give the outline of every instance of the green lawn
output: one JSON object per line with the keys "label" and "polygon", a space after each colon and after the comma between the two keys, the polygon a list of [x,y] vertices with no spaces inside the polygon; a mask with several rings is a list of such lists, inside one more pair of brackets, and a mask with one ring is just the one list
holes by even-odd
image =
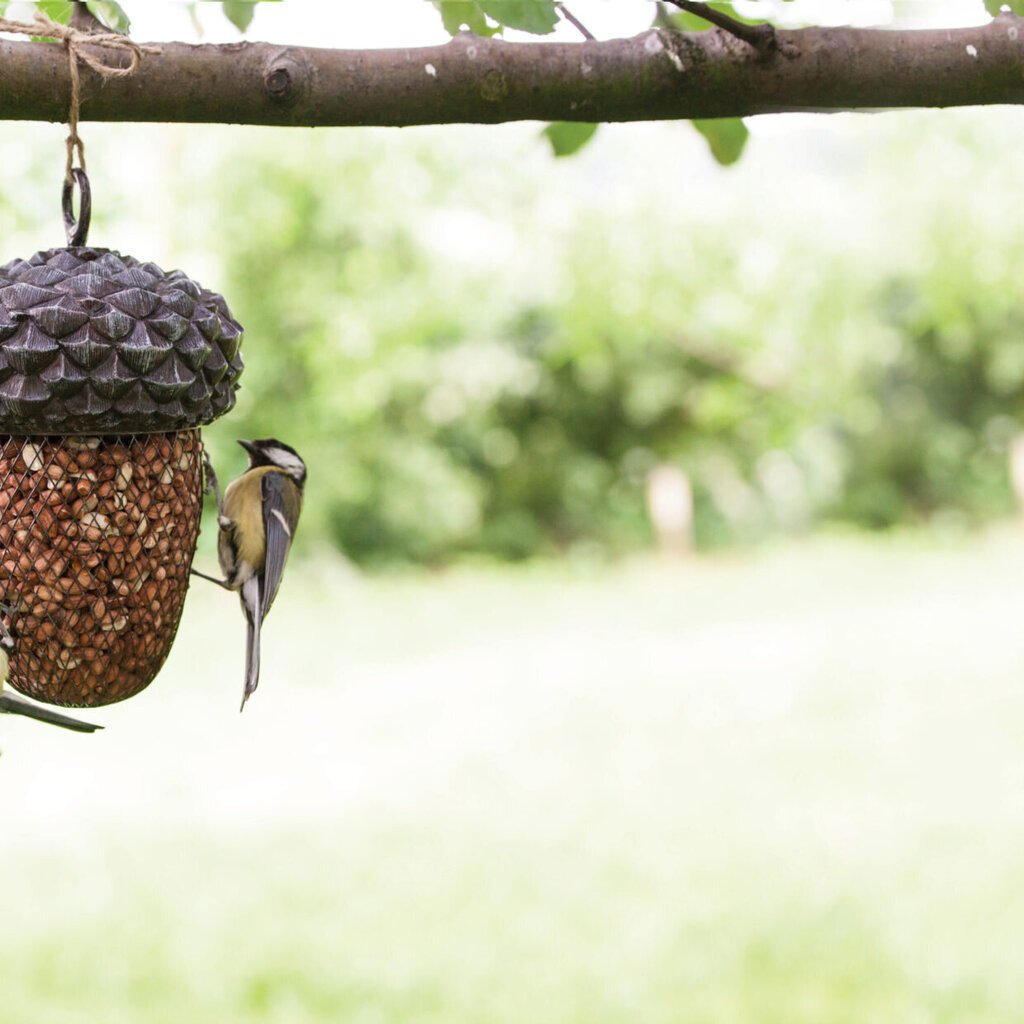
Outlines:
{"label": "green lawn", "polygon": [[1024,916],[1024,537],[1007,530],[969,543],[833,541],[673,567],[639,564],[607,571],[553,567],[364,581],[329,565],[295,570],[266,629],[263,686],[240,717],[243,622],[231,596],[196,586],[169,667],[145,695],[93,716],[109,727],[93,738],[0,721],[3,885],[0,901],[0,1023],[10,1024],[214,1024],[333,1021],[367,1024],[711,1024],[1003,1024],[1020,1018],[1024,987],[1019,954]]}

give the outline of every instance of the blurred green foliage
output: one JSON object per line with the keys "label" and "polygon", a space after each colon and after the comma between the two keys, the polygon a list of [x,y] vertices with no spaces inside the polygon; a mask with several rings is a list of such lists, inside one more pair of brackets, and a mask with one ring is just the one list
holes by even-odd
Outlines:
{"label": "blurred green foliage", "polygon": [[[296,445],[312,466],[301,546],[332,545],[362,564],[396,561],[437,564],[469,556],[515,559],[572,552],[614,556],[652,543],[644,492],[650,470],[664,462],[683,468],[693,483],[698,545],[719,546],[835,522],[874,529],[908,523],[966,526],[1013,509],[1006,457],[1024,416],[1024,315],[1015,278],[1024,247],[1008,211],[1017,158],[1001,145],[1017,113],[987,111],[787,122],[793,128],[753,136],[745,160],[723,173],[682,126],[611,127],[573,160],[555,161],[533,127],[328,132],[90,125],[96,214],[92,240],[184,269],[224,293],[246,329],[246,372],[235,412],[206,431],[224,478],[242,467],[235,437],[276,435]],[[57,207],[38,187],[48,165],[42,146],[26,145],[12,156],[0,216],[8,243],[29,251],[57,240],[37,228]],[[135,169],[119,160],[127,137],[162,201],[142,209]]]}
{"label": "blurred green foliage", "polygon": [[[244,399],[231,423],[235,432],[263,433],[280,423],[313,464],[319,528],[356,560],[396,558],[435,563],[471,551],[518,559],[588,541],[619,552],[647,542],[644,477],[658,459],[732,448],[745,465],[757,456],[760,440],[780,433],[787,415],[783,402],[760,402],[765,390],[742,367],[743,336],[719,347],[685,327],[685,308],[701,301],[702,282],[675,282],[667,268],[651,267],[627,282],[621,257],[598,220],[568,241],[575,266],[564,290],[544,296],[512,291],[498,266],[495,281],[461,267],[451,278],[442,255],[447,231],[456,245],[486,253],[488,233],[508,229],[477,205],[484,195],[459,197],[465,182],[447,177],[426,149],[407,154],[402,171],[420,178],[416,196],[397,197],[378,172],[383,150],[336,156],[339,147],[306,138],[287,155],[250,153],[232,172],[232,188],[218,194],[219,237],[226,247],[224,290],[250,330]],[[663,297],[648,309],[633,307],[649,288]],[[528,203],[525,184],[508,201]],[[634,297],[616,295],[624,287],[636,290]],[[262,197],[255,217],[251,199]],[[517,258],[533,259],[525,246]]]}
{"label": "blurred green foliage", "polygon": [[[699,215],[697,203],[664,204],[656,196],[604,213],[599,195],[572,203],[570,213],[537,199],[529,176],[543,156],[522,149],[523,176],[499,185],[484,153],[462,142],[453,155],[426,141],[400,147],[381,134],[343,145],[325,136],[292,136],[287,151],[252,146],[219,172],[207,214],[224,251],[224,290],[248,328],[248,367],[234,433],[283,433],[311,458],[314,528],[360,562],[400,559],[434,564],[475,552],[511,560],[583,548],[617,554],[650,543],[644,484],[651,467],[666,461],[685,467],[695,486],[699,543],[721,544],[832,520],[873,528],[932,519],[978,521],[1012,508],[1005,461],[1024,400],[1024,361],[1018,339],[1024,318],[1012,281],[1019,242],[987,230],[984,220],[929,219],[940,189],[911,218],[925,262],[908,264],[888,240],[863,235],[859,247],[798,222],[775,235],[785,204],[761,216],[752,197],[730,209],[727,179],[709,175],[701,186],[719,197]],[[594,173],[608,173],[607,158],[594,157]]]}

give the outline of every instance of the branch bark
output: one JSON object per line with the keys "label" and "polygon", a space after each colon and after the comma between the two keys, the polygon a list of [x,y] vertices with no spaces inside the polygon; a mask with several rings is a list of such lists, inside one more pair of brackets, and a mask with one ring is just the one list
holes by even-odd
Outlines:
{"label": "branch bark", "polygon": [[[766,57],[721,29],[688,35],[656,29],[628,39],[571,43],[511,43],[463,34],[444,45],[414,49],[332,50],[249,43],[226,45],[161,44],[161,54],[147,56],[134,76],[102,83],[90,69],[82,69],[82,120],[235,123],[302,126],[391,125],[528,120],[615,121],[704,118],[790,111],[820,111],[1024,103],[1024,19],[1005,14],[978,28],[901,31],[819,28],[776,32],[778,49]],[[44,43],[0,41],[0,119],[65,120],[69,91],[67,60],[62,47]]]}

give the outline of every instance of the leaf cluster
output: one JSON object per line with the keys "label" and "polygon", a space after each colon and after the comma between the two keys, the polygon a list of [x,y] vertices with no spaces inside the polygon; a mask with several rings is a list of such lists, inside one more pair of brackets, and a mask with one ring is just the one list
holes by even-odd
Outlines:
{"label": "leaf cluster", "polygon": [[[84,0],[84,6],[97,21],[110,30],[126,34],[130,32],[131,24],[129,17],[122,6],[114,0]],[[280,2],[280,0],[222,0],[220,5],[224,14],[239,31],[244,33],[251,24],[258,2]],[[61,24],[68,24],[75,7],[76,0],[34,0],[35,6],[50,19]],[[9,0],[0,0],[0,17],[9,4]],[[197,0],[188,5],[194,10]]]}

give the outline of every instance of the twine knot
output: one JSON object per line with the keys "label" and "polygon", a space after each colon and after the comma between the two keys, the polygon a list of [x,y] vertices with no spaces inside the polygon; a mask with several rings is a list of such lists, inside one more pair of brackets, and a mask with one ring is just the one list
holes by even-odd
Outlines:
{"label": "twine knot", "polygon": [[[160,53],[159,47],[139,44],[124,35],[114,32],[95,32],[85,31],[54,21],[37,10],[32,23],[17,22],[0,18],[0,32],[34,36],[41,35],[54,38],[63,46],[68,56],[71,93],[68,118],[69,134],[66,140],[67,154],[65,173],[65,181],[70,184],[73,180],[72,171],[76,153],[80,169],[85,170],[84,144],[78,133],[78,128],[81,94],[79,62],[84,63],[105,79],[128,77],[138,69],[144,53]],[[98,47],[130,55],[127,64],[111,63],[114,57],[103,58],[89,51],[86,47]]]}

